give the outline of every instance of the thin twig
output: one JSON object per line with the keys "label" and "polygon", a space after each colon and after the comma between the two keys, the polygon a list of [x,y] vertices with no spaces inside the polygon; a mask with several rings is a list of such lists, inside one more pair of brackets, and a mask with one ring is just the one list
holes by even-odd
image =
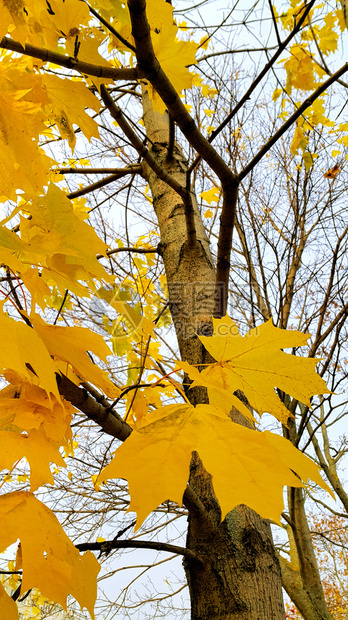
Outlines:
{"label": "thin twig", "polygon": [[89,10],[112,34],[127,48],[131,51],[135,52],[135,50],[134,46],[127,41],[119,32],[117,32],[115,28],[96,11],[94,10],[86,0],[84,0],[85,4],[88,6]]}
{"label": "thin twig", "polygon": [[[130,247],[126,246],[128,247],[123,247],[111,249],[112,250],[107,250],[105,254],[108,256],[121,252],[132,252],[142,254],[159,254],[159,252],[158,248],[144,248]],[[101,254],[99,254],[95,257],[99,260],[106,257],[104,256],[106,255]]]}
{"label": "thin twig", "polygon": [[71,199],[71,200],[87,194],[92,192],[103,187],[112,183],[120,178],[120,174],[114,174],[107,177],[85,187],[75,191],[67,194],[67,198]]}

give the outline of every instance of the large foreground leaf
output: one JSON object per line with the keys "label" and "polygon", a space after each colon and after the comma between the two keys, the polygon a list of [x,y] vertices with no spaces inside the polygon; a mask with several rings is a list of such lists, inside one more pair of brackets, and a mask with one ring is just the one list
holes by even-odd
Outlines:
{"label": "large foreground leaf", "polygon": [[189,476],[189,468],[192,451],[197,451],[207,471],[212,475],[213,485],[222,510],[222,518],[237,505],[245,504],[257,511],[261,516],[279,522],[283,506],[283,485],[302,487],[309,478],[321,486],[327,488],[320,476],[318,467],[285,439],[266,431],[262,433],[235,424],[221,409],[208,405],[193,406],[184,404],[164,406],[148,417],[148,422],[137,429],[117,450],[113,460],[101,473],[98,483],[110,478],[123,478],[128,480],[131,499],[130,509],[137,513],[137,527],[161,503],[169,499],[181,504]]}

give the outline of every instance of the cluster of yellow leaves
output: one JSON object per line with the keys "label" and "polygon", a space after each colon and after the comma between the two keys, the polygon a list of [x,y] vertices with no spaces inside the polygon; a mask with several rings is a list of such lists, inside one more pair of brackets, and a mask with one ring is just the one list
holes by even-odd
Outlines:
{"label": "cluster of yellow leaves", "polygon": [[88,139],[99,136],[97,124],[84,109],[90,108],[98,112],[100,108],[100,103],[83,82],[69,79],[62,79],[55,75],[41,74],[34,69],[32,61],[27,59],[18,60],[2,53],[0,79],[0,179],[1,185],[0,200],[8,199],[15,200],[17,190],[39,193],[48,180],[50,167],[54,163],[39,146],[40,136],[52,134],[47,125],[53,123],[58,127],[61,137],[67,139],[71,148],[74,148],[76,139],[73,124],[77,125]]}
{"label": "cluster of yellow leaves", "polygon": [[[36,303],[44,310],[48,303],[51,293],[50,288],[53,284],[64,294],[66,288],[80,296],[90,296],[90,290],[95,289],[94,279],[109,280],[107,273],[97,260],[96,255],[105,254],[107,246],[101,241],[91,226],[85,221],[83,212],[74,209],[74,205],[58,187],[50,184],[44,196],[24,195],[19,205],[10,216],[1,222],[0,231],[0,262],[7,265],[13,273],[18,273],[32,296],[32,304]],[[6,224],[20,212],[20,236],[9,229]]]}
{"label": "cluster of yellow leaves", "polygon": [[0,368],[9,384],[0,393],[0,469],[11,469],[24,457],[29,461],[31,472],[31,490],[34,491],[40,486],[47,483],[52,484],[53,479],[49,466],[50,461],[64,467],[65,463],[58,448],[71,440],[70,422],[74,409],[70,404],[62,400],[57,388],[56,375],[62,372],[77,383],[83,380],[91,381],[112,398],[118,395],[118,391],[101,369],[90,361],[86,350],[94,351],[104,361],[111,352],[101,337],[87,329],[75,327],[48,326],[39,316],[31,316],[31,327],[13,319],[3,313],[0,316],[0,333],[5,344],[1,351]]}
{"label": "cluster of yellow leaves", "polygon": [[107,357],[111,352],[101,336],[86,328],[78,327],[64,327],[53,325],[49,325],[38,315],[30,315],[31,327],[10,317],[3,311],[0,315],[0,334],[5,346],[1,347],[0,362],[0,372],[10,370],[16,373],[22,380],[41,387],[47,394],[49,398],[52,393],[60,403],[60,397],[57,386],[55,375],[63,370],[64,374],[68,375],[78,383],[85,380],[91,382],[112,398],[118,395],[118,390],[112,382],[108,379],[107,374],[90,360],[87,351],[91,351],[105,362]]}
{"label": "cluster of yellow leaves", "polygon": [[[339,36],[339,29],[342,33],[346,26],[342,9],[328,12],[324,17],[320,13],[323,9],[323,4],[319,3],[311,10],[299,34],[299,39],[290,46],[288,57],[281,61],[286,72],[287,80],[283,90],[278,88],[274,91],[273,97],[275,101],[283,92],[283,99],[282,104],[283,110],[279,117],[284,119],[289,115],[285,105],[290,102],[289,97],[294,89],[298,91],[311,91],[319,86],[327,75],[321,59],[316,58],[318,47],[322,58],[336,52]],[[296,123],[295,131],[291,146],[291,153],[295,155],[300,152],[307,170],[312,165],[315,154],[308,152],[308,144],[310,135],[319,124],[331,127],[335,124],[330,122],[325,114],[324,97],[321,97],[312,105]],[[285,13],[278,14],[275,8],[275,12],[284,29],[291,31],[300,18],[305,6],[302,0],[292,0]],[[342,133],[337,128],[336,134]],[[342,140],[341,136],[337,136],[338,140]]]}
{"label": "cluster of yellow leaves", "polygon": [[[9,384],[0,393],[0,469],[12,470],[25,457],[30,467],[30,486],[32,492],[44,484],[53,484],[50,462],[65,467],[65,462],[58,449],[72,441],[70,424],[74,408],[60,397],[55,376],[62,372],[78,384],[83,380],[90,381],[113,399],[120,393],[103,371],[89,359],[86,351],[91,351],[104,361],[111,352],[102,337],[84,328],[47,325],[39,315],[30,314],[31,327],[10,317],[2,311],[0,315],[0,334],[4,344],[0,356],[0,370]],[[0,553],[19,538],[23,549],[23,591],[36,587],[48,598],[66,608],[66,596],[71,593],[83,607],[87,607],[92,617],[96,591],[96,577],[100,566],[90,552],[81,557],[67,537],[53,514],[30,493],[19,492],[0,496],[2,531],[0,538]],[[18,618],[17,606],[2,589],[0,596],[4,617],[12,619]]]}
{"label": "cluster of yellow leaves", "polygon": [[54,462],[59,466],[65,467],[65,462],[58,449],[63,443],[71,440],[70,424],[74,408],[67,402],[58,402],[53,396],[51,402],[44,390],[27,382],[23,382],[13,373],[7,373],[7,378],[16,381],[0,391],[0,470],[11,470],[24,456],[30,465],[30,486],[32,493],[42,485],[55,483],[48,463]]}
{"label": "cluster of yellow leaves", "polygon": [[[214,202],[218,203],[221,191],[218,187],[214,186],[211,189],[200,193],[200,197],[202,198],[204,202],[206,202],[210,205]],[[206,218],[210,218],[214,215],[212,210],[210,209],[209,209],[205,211],[204,216]]]}
{"label": "cluster of yellow leaves", "polygon": [[[23,569],[22,580],[22,591],[25,592],[34,587],[38,588],[42,594],[50,600],[56,602],[66,609],[66,602],[68,594],[72,594],[78,601],[81,606],[87,608],[92,618],[94,618],[94,604],[96,596],[96,579],[100,569],[99,564],[92,553],[88,551],[82,556],[65,534],[58,521],[51,511],[31,494],[23,491],[0,496],[0,517],[2,525],[0,535],[0,550],[4,550],[20,538],[21,544],[20,558],[17,554],[17,569]],[[16,603],[7,594],[0,583],[0,600],[2,617],[8,620],[18,620],[18,612]]]}
{"label": "cluster of yellow leaves", "polygon": [[[150,26],[153,45],[156,56],[168,78],[179,93],[183,90],[191,88],[193,83],[193,75],[186,67],[195,63],[195,56],[198,45],[192,41],[182,41],[177,38],[178,28],[174,22],[173,17],[173,8],[170,3],[167,3],[164,9],[162,0],[150,0],[147,4],[147,14]],[[154,108],[163,113],[166,108],[154,89],[150,85],[150,95],[152,98]]]}
{"label": "cluster of yellow leaves", "polygon": [[[98,137],[97,123],[84,111],[87,107],[98,113],[101,104],[81,79],[62,79],[55,75],[39,73],[44,63],[26,58],[19,60],[10,53],[1,51],[2,68],[0,75],[0,199],[16,200],[16,189],[38,193],[48,181],[50,168],[54,162],[48,158],[39,146],[40,136],[53,134],[47,125],[56,125],[62,138],[67,140],[73,150],[76,140],[74,125],[79,127],[87,138]],[[72,57],[77,55],[80,60],[104,66],[110,65],[109,60],[103,57],[98,50],[110,34],[108,30],[102,31],[89,23],[91,19],[87,4],[78,0],[53,0],[49,3],[44,0],[0,0],[0,39],[7,34],[22,44],[29,43],[56,51],[64,41],[66,52]],[[155,52],[164,70],[179,93],[183,90],[192,86],[193,76],[186,67],[195,62],[196,43],[188,41],[182,41],[177,38],[177,27],[173,21],[173,10],[171,5],[159,0],[150,0],[147,7]],[[106,15],[124,38],[133,44],[128,9],[120,3],[105,0],[95,3],[96,8]],[[162,112],[166,107],[152,88],[151,92],[155,108]],[[123,52],[124,45],[112,35],[111,49]],[[113,63],[121,67],[121,61],[114,57]],[[104,80],[96,78],[93,82],[98,86]],[[132,52],[129,58],[130,65],[135,60]]]}
{"label": "cluster of yellow leaves", "polygon": [[315,126],[322,124],[328,127],[334,127],[335,123],[329,120],[325,114],[325,101],[324,97],[318,97],[312,105],[306,111],[306,115],[301,117],[297,120],[294,135],[290,147],[290,151],[294,157],[301,148],[302,152],[302,156],[306,169],[309,169],[317,155],[316,153],[309,153],[307,149],[310,134]]}
{"label": "cluster of yellow leaves", "polygon": [[89,22],[90,16],[87,4],[78,0],[52,0],[48,3],[44,0],[2,0],[0,4],[0,38],[9,33],[16,40],[23,44],[28,43],[49,49],[56,50],[58,43],[62,38],[74,37],[79,32],[79,28]]}
{"label": "cluster of yellow leaves", "polygon": [[[23,600],[18,603],[18,608],[21,620],[32,620],[42,618],[42,613],[48,605],[52,608],[52,603],[35,588],[33,588],[30,593]],[[0,578],[0,605],[7,606],[13,609],[13,617],[9,611],[5,618],[13,619],[14,618],[18,619],[18,614],[14,615],[16,612],[16,604],[4,594],[1,587],[1,583],[6,593],[15,592],[21,583],[21,573],[15,573],[8,575],[2,574]],[[7,571],[16,571],[16,562],[12,560],[7,563]],[[21,553],[21,548],[19,545],[17,552],[17,557],[18,559]],[[58,611],[62,611],[60,606],[56,605]]]}
{"label": "cluster of yellow leaves", "polygon": [[[321,479],[317,466],[282,437],[268,432],[260,433],[233,423],[228,415],[233,405],[248,418],[252,418],[250,411],[233,393],[242,389],[252,407],[260,413],[269,412],[286,424],[289,413],[274,390],[278,388],[310,406],[310,395],[328,392],[324,381],[314,371],[317,360],[296,357],[285,353],[281,349],[306,345],[308,336],[301,333],[277,329],[270,321],[250,331],[242,338],[232,320],[227,317],[214,321],[213,337],[198,336],[216,362],[200,372],[187,363],[177,363],[194,381],[192,385],[207,386],[209,399],[215,405],[169,405],[149,414],[122,446],[118,448],[113,459],[97,479],[99,484],[109,478],[124,478],[128,480],[131,499],[130,510],[137,512],[137,528],[148,514],[164,501],[170,499],[181,505],[187,482],[192,451],[197,451],[206,469],[212,476],[214,489],[222,510],[222,517],[237,505],[243,503],[251,507],[264,517],[279,522],[283,506],[283,485],[300,486],[309,478],[324,488],[329,489]],[[151,494],[147,491],[151,479]]]}

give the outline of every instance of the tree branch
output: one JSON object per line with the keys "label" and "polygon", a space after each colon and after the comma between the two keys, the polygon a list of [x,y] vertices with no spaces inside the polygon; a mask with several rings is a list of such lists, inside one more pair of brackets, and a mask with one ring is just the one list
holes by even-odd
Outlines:
{"label": "tree branch", "polygon": [[183,556],[191,560],[202,562],[202,561],[194,552],[189,549],[175,545],[163,542],[134,540],[118,540],[114,540],[99,542],[84,543],[76,544],[75,547],[80,551],[90,550],[108,554],[112,549],[133,548],[163,551]]}
{"label": "tree branch", "polygon": [[232,245],[232,236],[235,219],[238,191],[238,182],[234,182],[233,186],[229,185],[226,191],[223,187],[223,201],[220,219],[217,260],[216,276],[217,294],[217,303],[214,314],[215,318],[220,318],[227,313],[228,289],[230,266],[230,260]]}
{"label": "tree branch", "polygon": [[94,191],[103,187],[121,178],[126,175],[122,175],[115,173],[85,187],[75,191],[67,194],[67,198],[72,199],[79,197]]}
{"label": "tree branch", "polygon": [[[155,89],[166,105],[172,117],[193,148],[198,152],[216,174],[221,182],[224,200],[222,214],[223,222],[228,224],[226,230],[221,230],[220,254],[218,258],[219,263],[217,281],[224,283],[218,292],[224,296],[222,305],[220,301],[220,315],[222,306],[222,312],[226,312],[228,286],[227,286],[230,263],[230,251],[236,203],[236,176],[210,143],[202,134],[196,125],[194,120],[189,114],[175,89],[161,67],[155,55],[152,43],[150,27],[146,15],[146,0],[127,0],[132,24],[132,32],[135,42],[137,59],[139,68]],[[188,234],[190,240],[190,209],[187,209],[186,217]]]}
{"label": "tree branch", "polygon": [[101,188],[129,174],[142,174],[142,169],[140,164],[135,165],[126,167],[111,175],[94,183],[89,185],[74,192],[69,193],[67,196],[69,199],[73,199],[91,192]]}
{"label": "tree branch", "polygon": [[[106,251],[106,255],[108,256],[121,252],[132,252],[142,254],[159,254],[160,256],[160,251],[156,248],[149,248],[125,247],[119,247],[121,248],[116,248],[109,250]],[[99,260],[106,257],[105,256],[105,255],[101,254],[100,254],[95,257]]]}
{"label": "tree branch", "polygon": [[12,51],[48,62],[64,67],[68,69],[75,70],[83,74],[94,76],[100,78],[111,79],[115,81],[122,80],[128,81],[137,79],[141,77],[141,72],[135,68],[118,68],[96,65],[89,63],[55,52],[53,52],[44,48],[40,48],[27,44],[24,47],[22,44],[7,37],[3,37],[0,43],[0,48],[6,49]]}
{"label": "tree branch", "polygon": [[283,125],[261,149],[258,153],[241,172],[238,176],[238,179],[241,180],[249,173],[279,139],[295,122],[307,108],[311,106],[316,99],[342,75],[348,70],[348,63],[345,63],[340,69],[314,91],[288,119]]}
{"label": "tree branch", "polygon": [[149,152],[148,148],[143,143],[126,120],[120,108],[113,100],[105,86],[101,84],[101,95],[104,103],[111,115],[121,128],[132,145],[136,150],[144,159],[148,165],[152,168],[158,177],[166,183],[180,195],[183,200],[187,198],[187,190],[177,181],[172,177],[163,171]]}
{"label": "tree branch", "polygon": [[[278,47],[276,52],[267,63],[241,99],[220,125],[212,132],[209,138],[209,142],[212,142],[215,138],[232,119],[249,99],[250,99],[251,95],[284,50],[300,29],[316,0],[311,0],[304,10],[299,21],[293,30],[282,44]],[[198,165],[200,158],[196,158],[189,169],[192,170]]]}
{"label": "tree branch", "polygon": [[54,172],[57,172],[61,174],[110,174],[119,174],[120,177],[124,176],[128,174],[141,173],[141,164],[132,164],[134,165],[127,166],[123,168],[74,168],[70,167],[66,168],[60,168],[54,169]]}
{"label": "tree branch", "polygon": [[96,422],[105,432],[123,442],[131,433],[133,429],[125,422],[122,419],[116,412],[111,410],[101,402],[99,402],[88,393],[87,390],[77,386],[65,376],[61,374],[56,374],[57,383],[60,394],[74,406],[82,412],[89,418]]}
{"label": "tree branch", "polygon": [[146,0],[127,0],[132,24],[132,34],[135,41],[136,53],[139,70],[149,81],[162,99],[180,129],[191,145],[209,165],[216,174],[222,183],[232,183],[235,177],[230,168],[199,130],[194,120],[187,111],[180,97],[161,67],[153,48],[150,29],[146,15]]}

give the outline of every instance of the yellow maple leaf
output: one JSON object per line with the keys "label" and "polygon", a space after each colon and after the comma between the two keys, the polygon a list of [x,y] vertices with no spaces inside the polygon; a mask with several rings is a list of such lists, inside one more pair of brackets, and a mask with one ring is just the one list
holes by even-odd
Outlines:
{"label": "yellow maple leaf", "polygon": [[[66,600],[69,593],[79,602],[81,608],[86,607],[93,619],[95,614],[93,610],[96,597],[96,580],[100,567],[94,555],[88,550],[82,557],[66,535],[54,514],[43,504],[30,493],[26,492],[4,494],[0,498],[0,520],[3,525],[0,531],[0,552],[2,552],[19,538],[22,546],[23,569],[22,592],[37,587],[43,595],[51,601],[55,601],[66,610]],[[2,618],[12,618],[6,614],[2,613]]]}
{"label": "yellow maple leaf", "polygon": [[27,436],[14,432],[5,430],[0,432],[0,469],[11,469],[15,463],[25,457],[29,464],[31,473],[30,478],[31,483],[30,487],[33,492],[46,483],[53,484],[54,480],[49,465],[51,461],[63,467],[67,466],[59,451],[58,445],[47,438],[43,431],[39,431],[34,429]]}
{"label": "yellow maple leaf", "polygon": [[98,484],[109,478],[123,478],[128,480],[131,499],[129,510],[137,512],[137,529],[150,512],[169,499],[181,504],[187,484],[192,451],[197,451],[206,469],[212,476],[213,486],[222,510],[222,518],[237,505],[246,504],[264,517],[280,523],[280,515],[283,509],[283,485],[299,487],[309,478],[327,490],[327,486],[320,477],[318,467],[284,438],[267,432],[261,433],[236,424],[219,408],[209,405],[192,406],[185,404],[166,406],[147,416],[146,422],[142,425],[118,448],[112,461],[100,474]]}
{"label": "yellow maple leaf", "polygon": [[93,137],[99,138],[98,127],[97,123],[85,112],[85,108],[88,107],[98,112],[101,106],[97,98],[93,95],[85,84],[81,82],[73,81],[70,79],[61,79],[54,75],[43,75],[41,78],[42,87],[47,94],[50,104],[46,106],[46,111],[51,110],[51,114],[59,129],[62,138],[67,138],[70,146],[73,152],[76,140],[73,124],[77,124],[89,141]]}
{"label": "yellow maple leaf", "polygon": [[44,154],[43,150],[39,148],[37,142],[40,131],[43,126],[43,120],[42,113],[39,109],[39,104],[23,101],[15,101],[9,92],[0,92],[0,177],[1,185],[0,196],[16,200],[16,188],[35,192],[41,189],[46,182],[49,168],[54,162]]}
{"label": "yellow maple leaf", "polygon": [[[155,54],[163,70],[179,94],[186,88],[191,88],[194,77],[186,67],[195,63],[195,56],[198,46],[197,44],[191,41],[184,41],[177,39],[178,28],[173,21],[173,7],[168,3],[163,2],[163,0],[150,0],[147,4],[147,15],[151,30],[151,36]],[[149,92],[153,102],[154,109],[163,113],[166,107],[157,93],[149,83]]]}
{"label": "yellow maple leaf", "polygon": [[200,193],[200,197],[206,202],[210,205],[214,202],[218,202],[220,194],[220,190],[218,187],[214,186],[211,189]]}
{"label": "yellow maple leaf", "polygon": [[63,441],[64,437],[70,441],[71,435],[70,423],[75,409],[69,402],[65,401],[57,402],[53,395],[49,400],[46,392],[38,386],[25,382],[21,382],[19,378],[14,376],[10,377],[9,373],[4,373],[7,380],[11,378],[14,384],[10,384],[0,391],[0,427],[11,422],[22,431],[30,431],[33,429],[42,429],[47,438],[59,443]]}
{"label": "yellow maple leaf", "polygon": [[8,620],[18,620],[18,611],[17,606],[15,602],[6,592],[2,584],[0,582],[0,609],[2,616]]}
{"label": "yellow maple leaf", "polygon": [[0,370],[10,369],[18,373],[22,380],[26,380],[34,384],[40,382],[41,386],[48,394],[53,393],[60,402],[60,398],[55,377],[55,365],[46,347],[35,330],[21,322],[8,317],[4,312],[0,312],[0,337],[2,344],[0,351]]}
{"label": "yellow maple leaf", "polygon": [[[97,65],[107,67],[112,67],[111,63],[98,53],[99,48],[105,40],[105,33],[100,31],[98,27],[90,27],[90,28],[83,30],[78,33],[78,37],[76,42],[76,37],[69,37],[66,41],[66,52],[72,57],[74,57],[77,41],[78,47],[78,60]],[[90,76],[86,76],[87,83],[93,83],[99,88],[101,83],[110,83],[111,79],[99,78]]]}
{"label": "yellow maple leaf", "polygon": [[39,315],[35,315],[31,320],[37,333],[45,344],[51,355],[70,364],[78,376],[83,380],[89,381],[101,389],[108,395],[113,398],[117,397],[121,391],[109,380],[106,372],[105,372],[90,360],[87,351],[91,351],[104,361],[111,352],[109,348],[100,335],[86,328],[78,327],[65,327],[46,324]]}
{"label": "yellow maple leaf", "polygon": [[100,288],[97,294],[99,298],[104,300],[118,312],[126,322],[128,328],[127,335],[136,332],[141,337],[147,337],[153,334],[153,330],[155,329],[155,324],[137,311],[129,304],[121,300],[118,291],[110,290],[104,288]]}
{"label": "yellow maple leaf", "polygon": [[176,363],[176,367],[182,369],[193,381],[192,385],[204,385],[208,390],[210,402],[214,402],[214,404],[224,410],[227,415],[233,406],[249,420],[254,423],[255,421],[254,417],[251,412],[234,393],[229,390],[229,386],[224,382],[220,384],[215,381],[215,376],[211,379],[203,375],[198,369],[187,362],[177,361]]}
{"label": "yellow maple leaf", "polygon": [[[290,414],[276,393],[275,387],[295,398],[304,404],[310,406],[310,397],[316,394],[330,393],[324,381],[314,370],[318,360],[295,356],[284,353],[281,349],[304,346],[310,336],[300,332],[280,329],[274,326],[271,320],[249,331],[244,337],[240,335],[237,326],[228,316],[221,319],[213,319],[214,333],[212,337],[198,336],[201,341],[217,363],[210,365],[199,374],[202,379],[197,378],[193,385],[204,384],[204,380],[233,394],[237,390],[241,390],[246,396],[251,407],[260,414],[267,412],[286,424]],[[220,406],[222,398],[218,390],[208,387],[208,394],[211,401]],[[226,391],[224,405],[228,406]]]}
{"label": "yellow maple leaf", "polygon": [[339,35],[336,31],[336,15],[333,13],[329,13],[324,19],[325,25],[321,28],[316,30],[316,34],[318,35],[320,49],[323,54],[327,55],[332,52],[336,51]]}
{"label": "yellow maple leaf", "polygon": [[305,50],[305,45],[294,44],[290,49],[291,55],[284,63],[284,67],[287,72],[287,92],[290,93],[293,87],[300,90],[312,90],[316,85],[316,79],[315,74],[317,67],[312,58]]}
{"label": "yellow maple leaf", "polygon": [[24,44],[30,43],[55,50],[58,42],[63,37],[68,37],[78,33],[80,27],[88,22],[90,15],[86,4],[77,0],[67,0],[63,2],[59,0],[52,0],[48,3],[44,0],[14,0],[8,1],[1,0],[0,5],[0,37],[10,32],[14,39]]}
{"label": "yellow maple leaf", "polygon": [[[68,289],[80,296],[89,296],[90,292],[85,283],[94,289],[94,279],[109,281],[109,276],[97,259],[96,255],[105,254],[107,246],[97,235],[92,227],[76,213],[71,202],[64,193],[57,186],[50,184],[44,197],[26,195],[27,201],[20,205],[23,210],[30,214],[30,218],[22,216],[20,225],[21,239],[4,227],[0,227],[0,244],[12,252],[12,256],[7,263],[13,270],[21,272],[17,257],[20,251],[20,259],[24,264],[23,280],[42,308],[45,303],[46,286],[42,285],[37,290],[37,274],[33,273],[31,266],[33,262],[42,266],[41,279],[48,284],[55,283],[63,293]],[[0,246],[0,255],[4,252]]]}

